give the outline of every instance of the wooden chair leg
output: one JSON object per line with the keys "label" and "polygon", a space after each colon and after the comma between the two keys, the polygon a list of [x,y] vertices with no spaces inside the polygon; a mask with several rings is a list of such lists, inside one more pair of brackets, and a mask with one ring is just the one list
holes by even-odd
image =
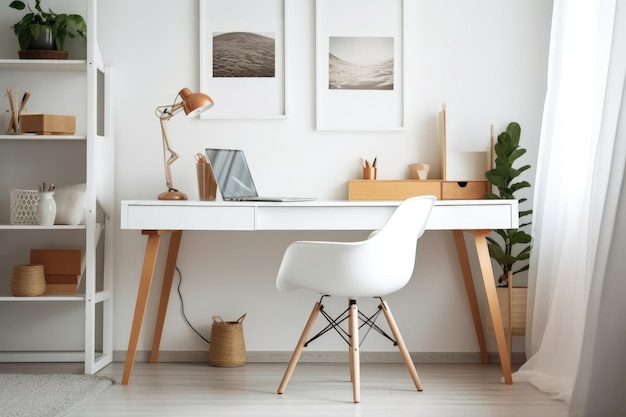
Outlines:
{"label": "wooden chair leg", "polygon": [[360,363],[358,325],[358,308],[355,300],[350,300],[349,305],[350,309],[349,314],[350,351],[351,376],[353,388],[353,400],[356,404],[360,402]]}
{"label": "wooden chair leg", "polygon": [[321,305],[319,301],[315,303],[315,304],[299,340],[288,365],[278,389],[278,394],[282,394],[286,388],[288,383],[300,357],[310,331],[316,320],[320,310]]}
{"label": "wooden chair leg", "polygon": [[381,300],[381,306],[383,309],[384,314],[387,321],[401,353],[404,359],[406,365],[417,390],[422,392],[423,388],[417,372],[398,328],[391,312],[386,302]]}

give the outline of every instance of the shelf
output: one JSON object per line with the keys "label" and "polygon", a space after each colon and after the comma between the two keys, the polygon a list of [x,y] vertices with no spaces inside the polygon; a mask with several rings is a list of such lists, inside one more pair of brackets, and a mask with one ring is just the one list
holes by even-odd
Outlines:
{"label": "shelf", "polygon": [[10,295],[0,294],[0,302],[34,302],[32,301],[41,302],[47,302],[70,301],[85,301],[85,294],[65,295],[45,295],[34,297],[17,297]]}
{"label": "shelf", "polygon": [[[77,293],[57,294],[49,294],[36,297],[13,297],[10,291],[11,274],[5,274],[0,281],[0,306],[32,312],[25,320],[37,320],[38,323],[23,325],[5,321],[0,327],[3,336],[16,338],[44,322],[51,324],[46,330],[54,340],[53,346],[70,345],[68,350],[36,351],[40,346],[38,340],[17,340],[18,346],[11,351],[0,351],[0,361],[28,362],[39,361],[73,361],[84,362],[84,373],[93,374],[112,361],[113,337],[113,263],[114,211],[113,140],[102,141],[99,134],[113,132],[110,69],[104,67],[97,42],[97,32],[92,30],[86,40],[85,59],[56,60],[38,59],[17,59],[17,54],[5,54],[0,60],[0,74],[9,83],[2,88],[16,86],[22,93],[27,89],[37,92],[38,103],[30,102],[40,108],[44,105],[60,114],[73,114],[81,123],[74,135],[39,135],[32,133],[11,136],[0,131],[0,153],[3,157],[0,166],[0,187],[3,203],[8,203],[9,192],[16,178],[23,184],[35,184],[42,179],[53,178],[59,184],[71,184],[81,180],[85,183],[84,207],[85,224],[43,226],[35,224],[9,224],[9,215],[5,212],[0,222],[0,247],[4,255],[0,265],[7,271],[13,262],[22,261],[32,247],[63,247],[67,245],[82,250],[81,283]],[[72,12],[84,14],[88,28],[95,29],[97,20],[97,0],[84,0],[84,8],[80,7],[81,1],[71,2]],[[66,328],[63,319],[75,322],[82,321],[83,325]],[[41,317],[51,308],[60,312],[57,317]],[[77,337],[64,341],[64,336],[75,333]],[[83,344],[77,339],[82,332]],[[106,223],[98,223],[98,219],[106,219]],[[7,24],[4,14],[0,20]]]}
{"label": "shelf", "polygon": [[31,141],[50,141],[73,140],[82,141],[86,140],[86,136],[68,135],[47,135],[25,134],[20,135],[0,135],[0,140],[13,141],[22,141],[26,140]]}
{"label": "shelf", "polygon": [[35,71],[84,71],[87,66],[86,60],[50,60],[40,59],[36,60],[8,59],[0,59],[0,70],[17,70],[24,71],[22,70]]}
{"label": "shelf", "polygon": [[0,224],[0,230],[32,230],[36,231],[47,230],[82,230],[86,229],[86,224],[72,225],[58,225],[44,226],[36,224]]}
{"label": "shelf", "polygon": [[[0,293],[0,302],[51,302],[68,301],[72,302],[79,301],[85,301],[87,296],[83,293],[63,295],[59,294],[51,295],[44,295],[33,297],[19,297],[13,296],[9,293]],[[111,291],[105,290],[95,292],[95,301],[100,302],[111,299],[112,295]]]}

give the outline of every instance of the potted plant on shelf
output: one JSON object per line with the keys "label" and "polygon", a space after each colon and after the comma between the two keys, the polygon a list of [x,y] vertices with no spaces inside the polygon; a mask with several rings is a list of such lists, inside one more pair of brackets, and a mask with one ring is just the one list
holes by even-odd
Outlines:
{"label": "potted plant on shelf", "polygon": [[27,8],[29,12],[22,17],[19,21],[12,26],[14,32],[17,36],[20,48],[19,54],[20,58],[45,58],[64,59],[68,57],[68,52],[64,50],[65,41],[67,37],[73,38],[79,36],[85,38],[87,26],[83,17],[77,14],[58,14],[49,9],[46,13],[41,6],[41,0],[35,0],[34,11],[31,6],[19,0],[13,0],[8,7],[21,11]]}
{"label": "potted plant on shelf", "polygon": [[[506,310],[508,314],[503,319],[509,335],[509,345],[511,335],[516,334],[524,335],[525,329],[527,287],[513,288],[513,276],[529,269],[528,261],[531,249],[531,236],[521,228],[531,225],[531,221],[521,221],[532,214],[532,209],[519,210],[520,225],[518,229],[498,229],[493,231],[494,235],[487,237],[490,256],[502,268],[497,280],[500,287],[497,288],[501,309]],[[490,199],[517,199],[520,206],[528,199],[517,197],[516,192],[531,186],[528,181],[519,181],[517,177],[530,168],[530,164],[518,168],[514,167],[515,162],[526,153],[526,149],[520,147],[519,143],[521,134],[520,124],[511,121],[504,132],[500,133],[494,146],[495,156],[495,166],[485,173],[487,180],[497,189],[497,193],[488,192],[486,197]],[[516,314],[512,315],[515,308]]]}

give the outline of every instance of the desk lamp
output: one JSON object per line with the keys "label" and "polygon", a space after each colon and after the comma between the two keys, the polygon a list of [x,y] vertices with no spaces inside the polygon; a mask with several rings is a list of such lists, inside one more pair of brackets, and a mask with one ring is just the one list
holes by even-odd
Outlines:
{"label": "desk lamp", "polygon": [[[171,147],[165,123],[181,111],[182,109],[188,117],[193,117],[207,110],[213,106],[214,102],[208,95],[201,93],[193,93],[188,88],[184,88],[179,91],[172,105],[159,106],[155,110],[155,114],[159,118],[162,132],[166,184],[169,190],[158,195],[158,200],[187,200],[187,195],[174,188],[172,179],[171,166],[180,156]],[[169,158],[166,156],[169,151]],[[181,101],[178,100],[180,96]]]}

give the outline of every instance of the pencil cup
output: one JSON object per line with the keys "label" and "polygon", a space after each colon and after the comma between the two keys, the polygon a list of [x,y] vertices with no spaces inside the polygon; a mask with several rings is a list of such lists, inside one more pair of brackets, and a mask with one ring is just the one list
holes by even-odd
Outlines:
{"label": "pencil cup", "polygon": [[217,184],[210,164],[206,163],[196,163],[197,173],[198,186],[199,198],[201,200],[210,201],[214,201],[216,197]]}
{"label": "pencil cup", "polygon": [[[9,111],[5,112],[3,123],[4,122],[5,133],[8,135],[12,135],[21,134],[21,120],[15,118],[14,114]],[[17,124],[15,123],[17,119]]]}
{"label": "pencil cup", "polygon": [[363,179],[368,180],[376,180],[377,172],[377,168],[373,167],[367,167],[363,168]]}

